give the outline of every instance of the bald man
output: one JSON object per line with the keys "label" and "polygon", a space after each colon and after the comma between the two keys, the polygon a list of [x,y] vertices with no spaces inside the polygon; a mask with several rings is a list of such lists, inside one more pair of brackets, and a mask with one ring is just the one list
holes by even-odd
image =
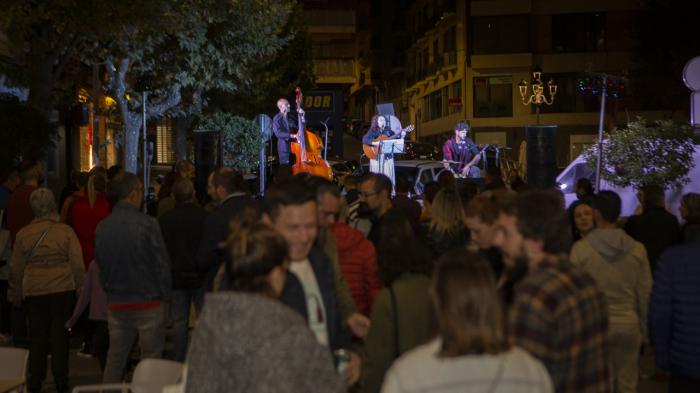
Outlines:
{"label": "bald man", "polygon": [[[294,138],[298,129],[297,118],[289,116],[290,108],[290,104],[288,100],[283,98],[277,100],[277,105],[279,112],[274,116],[272,125],[274,134],[277,138],[277,142],[278,156],[280,165],[290,165],[290,138]],[[298,112],[304,114],[303,109]]]}

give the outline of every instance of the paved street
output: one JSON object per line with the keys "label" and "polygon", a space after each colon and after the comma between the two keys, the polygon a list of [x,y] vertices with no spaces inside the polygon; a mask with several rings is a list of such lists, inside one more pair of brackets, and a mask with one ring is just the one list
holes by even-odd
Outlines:
{"label": "paved street", "polygon": [[[70,354],[70,380],[71,386],[100,383],[101,379],[101,375],[97,359],[93,358],[84,358],[76,355],[80,344],[79,339],[74,338],[72,341],[72,346]],[[652,375],[654,369],[652,356],[647,355],[642,357],[642,373],[644,374],[640,382],[638,392],[643,393],[657,393],[666,391],[666,382],[662,382],[651,380],[648,376]],[[47,380],[44,385],[42,393],[50,393],[55,392],[50,369],[47,372]]]}

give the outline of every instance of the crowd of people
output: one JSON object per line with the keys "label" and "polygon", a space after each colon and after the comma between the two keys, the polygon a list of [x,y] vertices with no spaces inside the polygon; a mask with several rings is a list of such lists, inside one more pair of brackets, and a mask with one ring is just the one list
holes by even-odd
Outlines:
{"label": "crowd of people", "polygon": [[85,353],[98,361],[106,384],[126,379],[134,358],[171,358],[187,365],[186,392],[411,392],[415,391],[554,392],[636,392],[640,351],[653,349],[659,373],[668,373],[670,392],[694,391],[700,379],[700,267],[700,194],[684,195],[681,208],[683,225],[664,208],[664,190],[651,184],[639,190],[640,210],[631,218],[620,218],[621,200],[612,190],[595,193],[585,178],[577,184],[578,200],[567,209],[558,190],[511,190],[502,185],[480,192],[473,183],[456,182],[450,171],[426,186],[422,204],[408,196],[408,184],[374,173],[351,175],[337,184],[303,173],[294,176],[281,170],[263,197],[254,197],[240,172],[222,167],[209,174],[205,198],[198,198],[194,185],[194,165],[182,160],[165,179],[155,205],[145,210],[142,180],[120,168],[97,168],[75,177],[76,186],[58,197],[42,185],[42,168],[39,162],[26,162],[2,175],[0,250],[0,339],[29,350],[28,391],[41,392],[49,356],[57,392],[69,391],[69,338],[80,329]]}

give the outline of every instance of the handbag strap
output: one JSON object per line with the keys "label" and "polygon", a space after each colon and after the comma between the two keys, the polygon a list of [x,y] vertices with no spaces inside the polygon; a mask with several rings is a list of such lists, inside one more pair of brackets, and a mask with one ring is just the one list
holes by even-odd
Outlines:
{"label": "handbag strap", "polygon": [[26,259],[28,263],[29,261],[33,255],[36,249],[44,239],[51,228],[52,225],[45,230],[43,232],[39,239],[36,241],[29,253]]}
{"label": "handbag strap", "polygon": [[394,355],[394,359],[396,359],[400,356],[399,341],[399,326],[398,311],[396,295],[392,284],[389,288],[391,301],[392,305],[393,314],[394,340],[394,349],[395,347]]}

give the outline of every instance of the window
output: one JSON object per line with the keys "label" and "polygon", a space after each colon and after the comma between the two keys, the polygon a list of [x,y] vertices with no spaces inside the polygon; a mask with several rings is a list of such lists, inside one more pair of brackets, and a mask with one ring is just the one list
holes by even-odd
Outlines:
{"label": "window", "polygon": [[480,77],[474,78],[474,117],[512,117],[512,76],[498,76],[496,77]]}
{"label": "window", "polygon": [[436,119],[442,116],[442,90],[438,90],[430,94],[430,116],[431,114],[430,120]]}
{"label": "window", "polygon": [[582,14],[561,14],[552,16],[552,51],[556,53],[565,52],[593,52],[606,50],[605,25],[606,21],[605,14],[601,13],[586,13]]}
{"label": "window", "polygon": [[[556,96],[555,94],[554,102],[551,106],[544,104],[540,107],[540,113],[556,113],[579,112],[594,112],[599,110],[599,105],[598,98],[595,96],[581,94],[578,89],[578,84],[579,74],[568,73],[564,74],[556,74],[544,75],[543,79],[543,83],[548,83],[550,76],[558,85]],[[535,105],[532,105],[532,113],[535,113]],[[548,90],[544,90],[549,98]]]}
{"label": "window", "polygon": [[530,45],[529,41],[530,33],[530,16],[526,15],[509,15],[502,16],[476,17],[472,18],[472,26],[473,31],[471,35],[473,52],[475,54],[516,53],[530,52]]}
{"label": "window", "polygon": [[450,93],[448,102],[449,110],[449,114],[454,114],[462,112],[462,105],[461,80],[450,85]]}
{"label": "window", "polygon": [[172,126],[172,122],[169,118],[164,120],[159,120],[156,126],[156,160],[158,164],[167,164],[175,162],[174,139],[174,131]]}
{"label": "window", "polygon": [[439,46],[439,42],[436,38],[433,42],[433,51],[432,53],[433,55],[431,63],[437,63],[438,61],[438,56],[440,56]]}

